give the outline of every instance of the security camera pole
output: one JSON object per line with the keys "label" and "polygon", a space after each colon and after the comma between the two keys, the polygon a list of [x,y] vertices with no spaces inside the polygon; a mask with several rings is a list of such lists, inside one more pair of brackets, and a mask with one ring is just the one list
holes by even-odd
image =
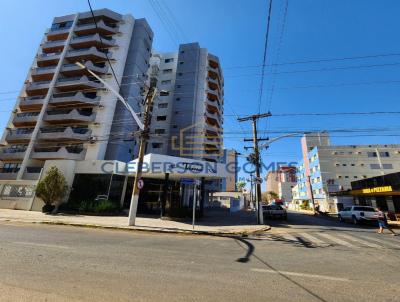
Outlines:
{"label": "security camera pole", "polygon": [[[125,99],[112,87],[95,73],[79,62],[74,63],[81,68],[86,70],[93,76],[106,86],[113,94],[117,96],[119,100],[123,103],[134,119],[141,130],[140,137],[139,153],[134,182],[132,195],[128,221],[128,225],[131,226],[135,225],[135,221],[137,209],[139,193],[138,182],[141,177],[142,173],[143,163],[144,154],[148,137],[149,126],[151,118],[151,114],[153,101],[157,91],[156,87],[151,87],[148,92],[146,96],[145,105],[145,111],[143,119],[143,123]],[[159,95],[165,95],[166,91],[161,91]]]}
{"label": "security camera pole", "polygon": [[255,196],[257,207],[258,205],[258,211],[257,215],[259,225],[264,223],[262,208],[261,191],[261,182],[262,180],[260,176],[260,156],[258,142],[262,140],[268,140],[266,139],[258,138],[257,131],[257,120],[260,118],[270,117],[272,113],[268,112],[268,113],[259,114],[248,116],[242,118],[238,118],[238,121],[241,122],[245,121],[252,120],[253,132],[253,139],[244,139],[244,141],[253,141],[253,148],[254,152],[253,159],[253,163],[255,167],[255,171],[256,177],[255,176],[256,192]]}

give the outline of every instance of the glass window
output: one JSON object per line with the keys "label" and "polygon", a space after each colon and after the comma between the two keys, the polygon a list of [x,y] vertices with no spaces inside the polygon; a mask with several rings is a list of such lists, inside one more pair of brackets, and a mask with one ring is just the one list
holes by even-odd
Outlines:
{"label": "glass window", "polygon": [[161,84],[165,85],[168,84],[169,84],[173,81],[169,80],[165,80],[161,81]]}
{"label": "glass window", "polygon": [[174,61],[174,58],[168,58],[164,60],[165,63],[169,63]]}
{"label": "glass window", "polygon": [[167,108],[168,107],[168,103],[159,103],[158,106],[158,108]]}
{"label": "glass window", "polygon": [[157,116],[156,120],[159,121],[165,121],[166,120],[166,116]]}
{"label": "glass window", "polygon": [[378,164],[370,164],[370,168],[373,169],[380,169],[380,165]]}
{"label": "glass window", "polygon": [[165,74],[172,73],[173,70],[171,69],[164,69],[163,72]]}
{"label": "glass window", "polygon": [[393,169],[393,165],[391,164],[382,164],[382,168],[385,169]]}

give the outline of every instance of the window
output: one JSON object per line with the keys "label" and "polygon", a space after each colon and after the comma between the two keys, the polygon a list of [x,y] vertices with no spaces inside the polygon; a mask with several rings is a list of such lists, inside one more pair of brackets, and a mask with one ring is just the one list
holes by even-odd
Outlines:
{"label": "window", "polygon": [[179,114],[179,111],[175,111],[175,114]]}
{"label": "window", "polygon": [[358,177],[359,176],[354,176],[354,179],[357,179]]}
{"label": "window", "polygon": [[335,166],[340,166],[340,164],[336,163]]}
{"label": "window", "polygon": [[156,120],[159,121],[165,121],[166,120],[166,116],[157,116]]}
{"label": "window", "polygon": [[380,157],[390,157],[390,156],[389,152],[379,152]]}
{"label": "window", "polygon": [[168,103],[159,103],[158,106],[158,108],[167,108],[168,107]]}
{"label": "window", "polygon": [[382,164],[382,168],[385,169],[393,169],[393,165],[391,164]]}
{"label": "window", "polygon": [[345,176],[346,179],[350,177],[349,176]]}
{"label": "window", "polygon": [[174,61],[174,58],[168,58],[164,60],[165,63],[169,63]]}
{"label": "window", "polygon": [[342,164],[342,166],[347,166],[347,164]]}
{"label": "window", "polygon": [[162,148],[163,144],[161,143],[152,143],[152,148],[156,149],[161,148]]}
{"label": "window", "polygon": [[176,129],[177,127],[177,125],[173,125],[173,128]]}
{"label": "window", "polygon": [[169,80],[164,80],[162,81],[161,82],[162,86],[163,85],[169,84],[173,81]]}
{"label": "window", "polygon": [[351,164],[351,166],[355,166],[355,164]]}
{"label": "window", "polygon": [[339,174],[338,179],[341,179],[343,177],[340,175]]}
{"label": "window", "polygon": [[370,157],[377,157],[377,153],[375,152],[367,152],[367,156]]}
{"label": "window", "polygon": [[363,175],[363,178],[367,178],[367,175]]}
{"label": "window", "polygon": [[181,88],[183,86],[181,85],[177,85],[177,88]]}
{"label": "window", "polygon": [[185,51],[183,50],[181,51],[179,52],[181,53],[185,53]]}
{"label": "window", "polygon": [[165,133],[165,129],[155,129],[155,134],[164,134]]}
{"label": "window", "polygon": [[380,169],[380,165],[378,164],[370,164],[370,168],[373,169]]}
{"label": "window", "polygon": [[172,73],[172,69],[164,69],[163,72],[165,74],[167,74]]}
{"label": "window", "polygon": [[176,101],[180,101],[181,100],[178,96],[178,98],[176,98]]}
{"label": "window", "polygon": [[180,72],[179,71],[178,76],[182,76],[183,74],[184,73]]}
{"label": "window", "polygon": [[182,61],[180,61],[179,64],[182,65],[185,63]]}

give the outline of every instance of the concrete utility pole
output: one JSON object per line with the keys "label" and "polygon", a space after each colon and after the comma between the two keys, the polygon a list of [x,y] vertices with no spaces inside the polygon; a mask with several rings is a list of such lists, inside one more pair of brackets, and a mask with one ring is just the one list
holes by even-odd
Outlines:
{"label": "concrete utility pole", "polygon": [[143,122],[144,128],[140,135],[139,151],[135,177],[133,186],[133,190],[129,212],[128,225],[130,226],[134,226],[136,217],[139,195],[138,181],[141,179],[142,175],[143,163],[147,141],[149,137],[149,127],[151,119],[151,114],[153,107],[153,101],[157,91],[156,87],[150,87],[146,97],[145,104],[145,110],[143,118]]}
{"label": "concrete utility pole", "polygon": [[313,211],[314,215],[316,214],[315,207],[315,201],[313,191],[311,180],[311,176],[309,174],[308,177],[307,177],[310,190],[311,199],[313,207]]}
{"label": "concrete utility pole", "polygon": [[253,148],[254,152],[252,157],[252,162],[255,167],[255,171],[256,197],[256,201],[258,208],[258,223],[263,224],[262,200],[261,199],[261,182],[262,180],[260,176],[260,156],[259,151],[258,142],[264,140],[268,140],[266,139],[258,138],[257,129],[257,123],[258,119],[263,118],[270,117],[272,113],[268,112],[268,113],[259,114],[248,116],[242,118],[238,118],[238,121],[241,122],[245,121],[252,120],[253,132],[253,139],[244,139],[244,141],[253,141]]}

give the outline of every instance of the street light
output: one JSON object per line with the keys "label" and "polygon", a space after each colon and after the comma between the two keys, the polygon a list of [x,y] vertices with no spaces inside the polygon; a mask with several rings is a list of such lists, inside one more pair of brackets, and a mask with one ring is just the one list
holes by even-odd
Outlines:
{"label": "street light", "polygon": [[[127,110],[129,111],[141,130],[140,139],[138,159],[137,166],[133,188],[130,207],[129,212],[128,223],[129,227],[135,225],[135,221],[136,217],[139,194],[138,182],[141,177],[142,173],[144,154],[145,146],[147,139],[148,132],[148,128],[150,123],[150,119],[149,115],[152,107],[152,103],[157,91],[156,87],[151,87],[146,97],[145,104],[144,124],[140,119],[125,99],[114,89],[106,82],[102,79],[95,73],[89,69],[83,64],[79,62],[75,62],[76,65],[83,69],[85,69],[93,76],[106,86],[113,94],[117,96],[119,100],[123,103]],[[162,90],[159,95],[163,96],[168,95],[168,91]]]}

